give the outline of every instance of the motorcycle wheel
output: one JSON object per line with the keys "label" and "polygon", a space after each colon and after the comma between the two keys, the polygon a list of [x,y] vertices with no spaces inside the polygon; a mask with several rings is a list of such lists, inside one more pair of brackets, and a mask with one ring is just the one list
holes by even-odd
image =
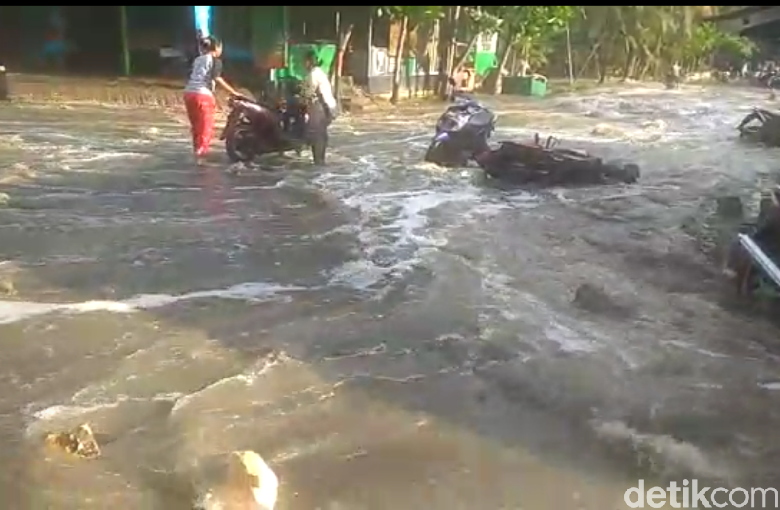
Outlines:
{"label": "motorcycle wheel", "polygon": [[640,170],[638,165],[632,164],[627,164],[622,167],[621,172],[622,177],[624,183],[629,184],[633,184],[637,182],[640,177]]}
{"label": "motorcycle wheel", "polygon": [[241,162],[251,162],[256,156],[254,135],[252,131],[251,126],[239,124],[226,138],[225,143],[226,152],[230,161],[234,163]]}
{"label": "motorcycle wheel", "polygon": [[460,167],[468,165],[468,159],[465,155],[461,153],[456,156],[448,155],[447,152],[446,145],[440,141],[434,141],[428,148],[424,157],[424,161],[447,167]]}

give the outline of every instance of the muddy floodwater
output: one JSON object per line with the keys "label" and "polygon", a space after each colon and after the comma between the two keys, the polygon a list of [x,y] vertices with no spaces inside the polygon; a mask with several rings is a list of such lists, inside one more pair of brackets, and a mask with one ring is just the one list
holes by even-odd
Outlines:
{"label": "muddy floodwater", "polygon": [[[326,170],[294,158],[270,161],[268,169],[229,168],[220,149],[201,172],[192,165],[183,114],[94,106],[3,106],[0,112],[0,494],[5,509],[188,509],[208,459],[235,449],[256,449],[281,478],[278,509],[607,510],[626,508],[622,493],[641,478],[649,481],[696,479],[726,486],[778,487],[780,480],[780,352],[777,329],[763,318],[726,305],[712,217],[719,196],[740,196],[748,203],[778,176],[780,151],[745,146],[735,140],[735,125],[752,106],[767,102],[765,91],[690,86],[674,92],[652,87],[604,90],[531,102],[494,100],[500,119],[495,139],[528,139],[537,131],[604,156],[639,163],[643,173],[639,185],[522,192],[482,182],[476,169],[444,170],[420,162],[441,105],[340,119],[333,128],[334,152]],[[42,434],[89,421],[103,444],[103,458],[87,461],[59,456],[41,447]],[[576,289],[584,287],[595,295],[574,301]]]}

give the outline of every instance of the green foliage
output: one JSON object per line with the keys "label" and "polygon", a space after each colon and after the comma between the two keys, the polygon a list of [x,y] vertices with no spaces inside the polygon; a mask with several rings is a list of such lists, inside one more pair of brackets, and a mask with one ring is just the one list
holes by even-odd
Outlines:
{"label": "green foliage", "polygon": [[726,34],[722,33],[718,44],[715,48],[727,54],[746,59],[751,57],[758,52],[758,46],[751,40],[744,37],[740,37],[732,34]]}
{"label": "green foliage", "polygon": [[501,30],[506,36],[511,37],[517,36],[536,40],[547,37],[558,30],[564,27],[575,14],[576,8],[572,6],[498,6],[486,8],[501,20]]}

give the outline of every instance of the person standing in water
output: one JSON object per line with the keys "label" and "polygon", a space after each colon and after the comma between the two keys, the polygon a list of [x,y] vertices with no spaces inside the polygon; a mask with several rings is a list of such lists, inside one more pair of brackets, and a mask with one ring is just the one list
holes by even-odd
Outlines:
{"label": "person standing in water", "polygon": [[331,84],[326,73],[319,65],[319,60],[315,51],[311,49],[306,55],[304,63],[308,72],[305,81],[305,91],[309,106],[309,118],[307,126],[307,137],[312,149],[313,158],[315,165],[324,165],[329,138],[328,127],[336,116],[337,108],[337,103],[333,93]]}
{"label": "person standing in water", "polygon": [[202,38],[200,45],[201,54],[194,59],[189,79],[184,91],[184,101],[191,128],[192,139],[195,156],[198,161],[208,153],[213,136],[215,112],[216,108],[215,87],[217,83],[231,95],[239,95],[237,91],[221,76],[222,64],[220,57],[222,53],[222,43],[212,36]]}

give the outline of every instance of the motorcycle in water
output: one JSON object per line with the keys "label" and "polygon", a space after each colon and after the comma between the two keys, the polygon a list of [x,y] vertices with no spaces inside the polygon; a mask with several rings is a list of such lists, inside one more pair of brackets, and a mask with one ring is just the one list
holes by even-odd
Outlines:
{"label": "motorcycle in water", "polygon": [[543,145],[537,133],[533,143],[502,142],[499,148],[477,155],[476,160],[487,176],[503,182],[523,186],[583,186],[605,184],[632,184],[638,181],[640,174],[639,166],[632,164],[622,164],[614,162],[606,162],[583,151],[564,148],[557,148],[558,140],[549,136]]}
{"label": "motorcycle in water", "polygon": [[759,72],[754,75],[754,83],[758,86],[767,88],[775,90],[780,89],[780,76],[776,70],[769,70],[765,71]]}
{"label": "motorcycle in water", "polygon": [[780,146],[780,113],[773,112],[762,108],[753,108],[751,112],[745,116],[737,128],[740,134],[740,138],[774,147]]}
{"label": "motorcycle in water", "polygon": [[230,112],[220,138],[225,141],[226,152],[231,162],[249,162],[262,155],[270,153],[281,153],[294,150],[299,154],[309,142],[306,138],[307,111],[298,93],[283,94],[284,100],[257,101],[244,96],[234,96],[229,99]]}
{"label": "motorcycle in water", "polygon": [[458,94],[454,97],[454,101],[440,117],[436,125],[436,133],[431,141],[424,157],[425,161],[448,167],[465,166],[474,156],[490,149],[488,141],[495,129],[496,115],[485,106],[467,96]]}
{"label": "motorcycle in water", "polygon": [[780,299],[780,269],[778,265],[780,261],[780,188],[775,188],[770,195],[769,200],[764,200],[756,222],[745,224],[731,248],[726,263],[727,274],[734,279],[739,294],[748,297],[766,297],[776,300]]}

